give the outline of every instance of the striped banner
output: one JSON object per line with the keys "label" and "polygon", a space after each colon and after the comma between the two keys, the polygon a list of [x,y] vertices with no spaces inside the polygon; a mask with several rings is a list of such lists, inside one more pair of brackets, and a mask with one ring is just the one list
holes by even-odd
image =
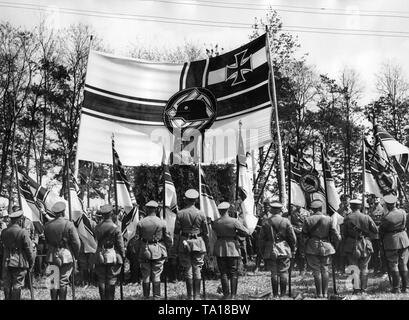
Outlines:
{"label": "striped banner", "polygon": [[84,100],[79,131],[77,159],[103,163],[112,163],[108,142],[113,132],[117,141],[116,147],[121,156],[124,165],[159,164],[162,144],[170,152],[173,148],[173,138],[165,126],[163,120],[163,110],[168,100],[177,92],[187,88],[204,87],[210,90],[217,100],[217,109],[216,120],[205,136],[204,162],[219,161],[224,162],[234,159],[236,148],[228,138],[237,136],[237,123],[241,119],[246,136],[245,142],[249,149],[256,149],[272,141],[271,130],[271,113],[268,53],[266,42],[266,34],[239,48],[213,58],[180,64],[155,63],[122,57],[91,51],[89,57],[85,85]]}

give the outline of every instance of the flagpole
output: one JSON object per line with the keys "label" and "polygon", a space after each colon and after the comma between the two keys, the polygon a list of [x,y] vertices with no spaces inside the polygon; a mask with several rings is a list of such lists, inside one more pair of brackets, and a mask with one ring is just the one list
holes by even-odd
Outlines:
{"label": "flagpole", "polygon": [[269,68],[271,72],[270,74],[271,78],[271,90],[269,90],[270,100],[274,107],[274,117],[276,130],[278,155],[279,159],[280,177],[281,199],[279,200],[283,203],[286,203],[286,198],[285,175],[284,160],[283,158],[281,136],[280,134],[279,121],[277,100],[276,94],[274,74],[272,58],[270,54],[269,37],[268,26],[266,26],[266,47],[268,59]]}
{"label": "flagpole", "polygon": [[[324,190],[326,205],[326,213],[328,216],[329,209],[329,205],[327,189],[327,180],[325,163],[322,143],[320,144],[321,154],[321,163],[323,174],[324,186]],[[336,281],[335,268],[334,256],[333,254],[331,261],[332,259],[332,273],[333,287],[334,295],[337,295]]]}
{"label": "flagpole", "polygon": [[[291,154],[289,149],[288,151],[288,196],[288,217],[290,220],[291,210],[291,165]],[[291,276],[292,266],[294,261],[291,253],[289,272],[288,282],[289,284],[289,289],[288,296],[290,297],[292,296],[291,291]]]}
{"label": "flagpole", "polygon": [[273,141],[272,143],[270,143],[269,147],[259,170],[259,172],[253,184],[253,192],[258,182],[260,176],[263,171],[264,167],[265,164],[268,158],[268,156],[273,145]]}
{"label": "flagpole", "polygon": [[[165,221],[166,221],[166,188],[165,169],[165,163],[166,159],[165,150],[163,147],[163,151],[164,155],[163,156],[164,160],[162,164],[162,168],[163,182],[162,180],[163,186],[163,192],[162,211],[162,216]],[[167,283],[168,267],[168,263],[166,260],[164,268],[165,273],[164,276],[165,276],[164,283],[164,288],[165,300],[167,300],[168,299],[167,294]]]}
{"label": "flagpole", "polygon": [[[70,151],[66,149],[66,160],[65,158],[66,164],[66,182],[67,198],[68,204],[69,220],[72,221],[72,208],[71,204],[70,185],[70,170],[69,166],[70,160]],[[72,299],[75,300],[75,261],[76,263],[74,256],[73,259],[73,266],[74,266],[72,274]]]}
{"label": "flagpole", "polygon": [[[113,132],[111,137],[112,141],[112,168],[114,187],[114,193],[115,205],[115,209],[114,211],[117,215],[118,211],[118,199],[117,190],[116,171],[117,169],[115,163],[115,158],[114,151],[115,145],[114,134]],[[123,291],[124,265],[124,261],[121,268],[120,283],[120,297],[122,301],[123,299]]]}
{"label": "flagpole", "polygon": [[[201,211],[202,209],[201,203],[202,195],[202,187],[201,170],[202,152],[201,153],[202,149],[201,147],[200,148],[199,153],[199,160],[198,164],[199,174],[199,207]],[[203,297],[205,300],[206,296],[205,277],[204,275],[203,268],[202,270],[202,274],[203,292]],[[200,141],[200,145],[201,146],[202,145],[202,141]],[[207,225],[207,217],[206,219],[206,227]],[[202,139],[202,136],[200,136],[200,140]],[[207,228],[208,230],[208,227]]]}
{"label": "flagpole", "polygon": [[365,145],[365,141],[364,132],[362,135],[362,164],[363,168],[362,175],[362,211],[365,212],[365,200],[366,182],[365,174],[366,170],[366,157],[365,153],[366,153]]}
{"label": "flagpole", "polygon": [[21,198],[20,187],[19,179],[18,174],[18,170],[17,163],[15,159],[15,158],[13,159],[15,171],[16,177],[17,191],[18,195],[18,199],[20,210],[23,210]]}

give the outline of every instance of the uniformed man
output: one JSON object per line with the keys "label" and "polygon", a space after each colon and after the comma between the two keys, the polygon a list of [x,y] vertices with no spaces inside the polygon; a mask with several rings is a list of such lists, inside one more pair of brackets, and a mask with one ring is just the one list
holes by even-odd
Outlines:
{"label": "uniformed man", "polygon": [[54,214],[55,218],[45,224],[44,229],[45,240],[47,245],[47,263],[55,265],[59,268],[59,289],[50,289],[51,300],[66,300],[67,288],[70,282],[69,278],[73,270],[74,262],[73,258],[77,259],[78,257],[80,246],[80,239],[76,228],[73,223],[65,218],[66,203],[63,201],[58,201],[52,206],[51,210]]}
{"label": "uniformed man", "polygon": [[34,264],[34,259],[31,240],[27,231],[23,227],[22,216],[23,218],[23,211],[19,210],[10,214],[11,223],[1,234],[1,239],[4,246],[3,259],[2,263],[5,269],[3,275],[5,300],[21,300],[21,289],[24,284],[25,276],[28,270],[31,270]]}
{"label": "uniformed man", "polygon": [[[374,273],[378,273],[383,274],[387,272],[386,263],[384,255],[381,251],[381,246],[379,238],[379,233],[375,234],[372,234],[370,238],[371,239],[372,245],[374,251],[372,255],[369,267],[373,266]],[[376,196],[372,194],[372,195],[368,196],[367,201],[369,206],[368,211],[369,216],[371,217],[377,227],[379,228],[382,218],[383,214],[386,212],[379,202],[379,200]]]}
{"label": "uniformed man", "polygon": [[97,242],[97,249],[95,255],[95,270],[98,280],[98,287],[101,300],[115,300],[115,287],[118,275],[120,274],[125,255],[125,251],[121,228],[113,222],[112,217],[114,214],[114,209],[112,205],[107,204],[100,207],[100,211],[103,220],[95,227],[95,235]]}
{"label": "uniformed man", "polygon": [[204,257],[208,249],[208,233],[207,220],[205,214],[194,206],[200,194],[194,189],[190,189],[185,192],[185,199],[186,207],[178,212],[175,223],[174,238],[175,243],[180,265],[184,270],[184,277],[186,282],[187,294],[187,299],[195,299],[200,296],[201,272],[204,262]]}
{"label": "uniformed man", "polygon": [[350,196],[346,194],[344,194],[340,196],[341,203],[339,209],[338,208],[338,213],[344,218],[352,212],[350,206]]}
{"label": "uniformed man", "polygon": [[339,233],[330,217],[323,214],[322,210],[323,204],[320,200],[313,200],[310,205],[313,214],[309,217],[306,218],[302,231],[305,242],[305,252],[308,266],[312,269],[313,273],[316,290],[316,294],[317,298],[327,297],[328,293],[329,271],[329,266],[331,262],[331,257],[335,252],[335,250],[341,238]]}
{"label": "uniformed man", "polygon": [[[29,236],[31,240],[33,248],[34,261],[36,260],[37,252],[37,248],[39,240],[39,235],[34,226],[33,222],[27,217],[23,215],[22,220],[22,224],[24,229],[26,229],[29,234]],[[19,206],[15,205],[12,208],[12,212],[20,211],[21,209]],[[29,282],[28,275],[27,273],[25,284],[26,284],[26,288],[28,288]]]}
{"label": "uniformed man", "polygon": [[359,293],[365,293],[367,287],[368,277],[368,266],[373,250],[372,244],[370,240],[371,234],[378,234],[378,229],[371,217],[362,213],[360,210],[362,206],[362,201],[358,199],[352,199],[350,202],[352,212],[345,218],[341,232],[343,241],[343,246],[347,259],[349,265],[354,265],[358,267],[360,271],[360,289],[354,289],[354,294]]}
{"label": "uniformed man", "polygon": [[158,203],[152,200],[145,205],[147,216],[138,222],[136,229],[136,237],[140,243],[139,248],[139,259],[142,276],[143,295],[145,299],[149,298],[150,292],[150,282],[152,282],[153,292],[153,298],[156,299],[160,298],[160,285],[161,283],[160,278],[163,271],[165,259],[167,258],[167,251],[172,245],[172,239],[167,229],[166,221],[159,218],[156,214]]}
{"label": "uniformed man", "polygon": [[[92,280],[91,277],[93,269],[92,263],[93,255],[94,257],[94,252],[85,252],[85,248],[82,240],[81,243],[78,260],[79,274],[79,280],[81,285],[85,287],[92,284]],[[91,230],[93,231],[95,227],[96,223],[94,221],[90,220],[91,226]]]}
{"label": "uniformed man", "polygon": [[401,292],[406,292],[407,286],[408,268],[407,266],[409,254],[408,250],[409,244],[409,239],[406,231],[408,221],[406,212],[401,209],[397,209],[395,205],[397,198],[394,194],[384,195],[387,212],[382,218],[379,229],[380,237],[383,242],[385,253],[392,279],[392,293],[398,293],[399,288],[400,277],[402,281],[402,287]]}
{"label": "uniformed man", "polygon": [[217,260],[218,267],[221,275],[221,280],[223,296],[225,299],[229,298],[231,291],[231,298],[234,299],[237,293],[238,280],[239,272],[238,272],[240,256],[240,245],[238,240],[238,236],[245,237],[251,236],[248,230],[238,219],[233,218],[228,215],[228,210],[231,205],[227,202],[223,202],[218,205],[218,209],[220,213],[220,218],[214,221],[213,226],[213,230],[217,237],[214,247],[213,253]]}
{"label": "uniformed man", "polygon": [[308,211],[301,207],[297,205],[291,205],[292,209],[289,218],[292,225],[294,229],[297,239],[297,250],[296,250],[294,262],[296,262],[299,269],[300,275],[304,275],[306,265],[304,244],[302,237],[302,228],[304,224],[306,218],[310,215]]}
{"label": "uniformed man", "polygon": [[[8,218],[8,213],[6,207],[2,206],[1,207],[1,202],[0,205],[0,261],[3,261],[3,245],[1,241],[1,232],[7,228],[7,224],[5,221],[6,218]],[[0,278],[4,278],[2,277],[3,273],[3,265],[4,264],[0,263]],[[2,288],[2,281],[3,283],[2,279],[0,285]]]}
{"label": "uniformed man", "polygon": [[294,257],[296,249],[296,236],[293,228],[290,222],[287,218],[282,217],[282,209],[283,205],[279,202],[272,202],[270,205],[270,209],[271,217],[264,220],[261,229],[259,237],[259,248],[263,254],[263,258],[265,262],[266,270],[271,270],[271,280],[273,296],[278,297],[278,287],[280,284],[280,295],[283,296],[286,294],[288,279],[288,271],[290,267],[291,258]]}

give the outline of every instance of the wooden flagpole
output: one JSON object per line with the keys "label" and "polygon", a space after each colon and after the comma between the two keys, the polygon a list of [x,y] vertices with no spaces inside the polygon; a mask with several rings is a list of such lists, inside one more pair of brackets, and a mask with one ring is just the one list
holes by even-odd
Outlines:
{"label": "wooden flagpole", "polygon": [[[163,182],[162,180],[163,185],[162,214],[163,219],[166,221],[166,188],[165,169],[165,165],[166,157],[165,150],[163,147],[163,161],[162,166]],[[168,298],[167,293],[167,287],[168,267],[168,261],[165,261],[164,268],[164,292],[165,300],[169,299]]]}
{"label": "wooden flagpole", "polygon": [[366,183],[366,179],[365,175],[366,169],[366,157],[365,153],[366,153],[365,141],[364,132],[362,135],[362,164],[363,168],[362,173],[362,210],[364,214],[365,212],[365,199]]}
{"label": "wooden flagpole", "polygon": [[[322,142],[320,146],[321,152],[321,163],[323,174],[324,185],[324,189],[326,205],[326,213],[328,216],[329,209],[329,205],[327,189],[327,184],[326,169],[324,163],[325,163],[323,151],[323,147]],[[331,260],[332,264],[332,271],[333,289],[334,295],[337,295],[336,278],[335,272],[335,268],[334,255],[333,255]]]}
{"label": "wooden flagpole", "polygon": [[269,90],[270,99],[274,107],[274,112],[273,110],[274,116],[275,126],[277,138],[277,144],[279,164],[280,174],[280,195],[281,199],[279,200],[283,203],[286,203],[287,201],[285,181],[285,172],[283,155],[281,138],[279,124],[278,107],[275,86],[274,72],[273,68],[273,64],[271,56],[270,51],[269,33],[268,26],[266,26],[266,46],[269,68],[270,68],[271,90]]}
{"label": "wooden flagpole", "polygon": [[[65,167],[66,165],[65,171],[66,169],[66,184],[67,196],[68,206],[69,216],[69,220],[72,221],[72,208],[71,204],[70,185],[70,171],[69,167],[70,159],[70,151],[66,149],[66,157],[65,161],[66,163]],[[75,300],[75,276],[74,278],[75,272],[75,260],[73,256],[73,263],[74,267],[71,277],[72,275],[72,299]]]}
{"label": "wooden flagpole", "polygon": [[[117,213],[118,211],[118,201],[117,188],[116,173],[117,169],[115,163],[114,147],[115,147],[114,133],[112,133],[112,170],[114,186],[114,191],[115,207],[114,212]],[[121,268],[120,283],[120,299],[123,300],[123,292],[124,272],[124,264],[126,263],[123,263]]]}

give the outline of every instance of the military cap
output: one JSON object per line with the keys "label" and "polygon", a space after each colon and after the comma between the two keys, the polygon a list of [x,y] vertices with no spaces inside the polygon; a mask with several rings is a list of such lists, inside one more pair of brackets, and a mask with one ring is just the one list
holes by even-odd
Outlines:
{"label": "military cap", "polygon": [[347,194],[343,194],[340,196],[340,200],[344,200],[348,198],[348,199],[352,198]]}
{"label": "military cap", "polygon": [[406,125],[403,129],[406,131],[407,130],[409,130],[409,125]]}
{"label": "military cap", "polygon": [[199,196],[199,194],[197,190],[193,189],[190,189],[185,192],[185,197],[189,199],[197,199]]}
{"label": "military cap", "polygon": [[275,202],[271,202],[270,205],[272,208],[281,208],[283,207],[282,203],[281,203],[277,201],[273,201]]}
{"label": "military cap", "polygon": [[63,201],[58,201],[55,203],[54,204],[51,209],[52,212],[57,213],[64,211],[65,211],[66,207],[66,203]]}
{"label": "military cap", "polygon": [[157,208],[159,205],[156,201],[152,200],[145,204],[146,207]]}
{"label": "military cap", "polygon": [[9,217],[12,218],[12,219],[21,217],[23,215],[23,211],[21,210],[17,210],[19,211],[16,211],[10,214]]}
{"label": "military cap", "polygon": [[216,207],[220,210],[226,210],[230,208],[230,203],[226,202],[223,202],[221,203]]}
{"label": "military cap", "polygon": [[102,205],[100,208],[100,213],[103,214],[109,213],[113,211],[113,206],[110,204],[105,204],[106,205]]}
{"label": "military cap", "polygon": [[354,199],[350,201],[350,205],[351,204],[361,205],[362,204],[362,200],[356,199]]}
{"label": "military cap", "polygon": [[385,202],[385,203],[392,204],[396,203],[397,201],[397,197],[395,195],[391,194],[387,195],[386,194],[383,198]]}
{"label": "military cap", "polygon": [[313,200],[310,205],[310,208],[315,209],[321,208],[323,206],[323,202],[321,200],[317,199],[318,200]]}

